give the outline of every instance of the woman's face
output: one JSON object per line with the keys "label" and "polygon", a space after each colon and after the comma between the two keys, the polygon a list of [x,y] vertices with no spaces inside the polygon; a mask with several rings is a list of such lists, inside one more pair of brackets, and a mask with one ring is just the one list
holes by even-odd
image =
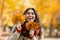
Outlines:
{"label": "woman's face", "polygon": [[33,10],[28,10],[25,16],[26,16],[26,20],[29,21],[34,21],[35,19],[35,14]]}

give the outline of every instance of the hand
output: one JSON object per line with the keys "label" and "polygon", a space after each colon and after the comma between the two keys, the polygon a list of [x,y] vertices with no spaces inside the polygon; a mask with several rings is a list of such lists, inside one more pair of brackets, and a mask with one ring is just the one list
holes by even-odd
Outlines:
{"label": "hand", "polygon": [[29,36],[31,40],[34,36],[34,29],[31,29],[29,33]]}
{"label": "hand", "polygon": [[29,33],[30,34],[34,35],[34,29],[31,29]]}
{"label": "hand", "polygon": [[19,30],[23,29],[22,28],[21,26],[17,25],[16,24],[16,28]]}
{"label": "hand", "polygon": [[17,32],[21,32],[22,26],[21,28],[21,24],[17,24],[16,27]]}

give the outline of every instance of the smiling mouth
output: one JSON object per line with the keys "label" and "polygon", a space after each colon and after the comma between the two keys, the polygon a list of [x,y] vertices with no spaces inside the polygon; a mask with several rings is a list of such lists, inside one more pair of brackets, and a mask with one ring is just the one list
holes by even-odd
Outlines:
{"label": "smiling mouth", "polygon": [[35,17],[28,17],[28,19],[33,19]]}
{"label": "smiling mouth", "polygon": [[35,19],[33,18],[28,18],[29,21],[30,19],[30,21]]}

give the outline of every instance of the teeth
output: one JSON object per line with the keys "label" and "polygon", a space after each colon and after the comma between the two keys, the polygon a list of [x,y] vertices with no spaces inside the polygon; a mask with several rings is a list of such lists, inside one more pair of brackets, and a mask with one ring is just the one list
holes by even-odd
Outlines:
{"label": "teeth", "polygon": [[28,17],[31,18],[33,17]]}

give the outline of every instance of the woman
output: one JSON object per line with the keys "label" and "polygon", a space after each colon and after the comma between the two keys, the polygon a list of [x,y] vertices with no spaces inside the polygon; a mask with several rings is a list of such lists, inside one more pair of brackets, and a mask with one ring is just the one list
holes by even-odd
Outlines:
{"label": "woman", "polygon": [[[24,24],[21,25],[20,23],[20,27],[18,27],[16,29],[14,28],[12,29],[14,31],[13,29],[15,29],[15,31],[17,31],[17,33],[20,33],[19,36],[16,40],[40,40],[42,35],[41,26],[36,10],[34,8],[29,8],[22,14],[25,15],[26,18],[26,21],[24,22]],[[33,28],[31,30],[27,30],[25,26],[27,22],[30,22],[31,21],[31,22],[38,22],[39,23],[39,28],[37,30],[35,30]],[[21,27],[22,27],[22,28]],[[13,32],[12,33],[13,33]],[[14,32],[15,33],[15,32]]]}

